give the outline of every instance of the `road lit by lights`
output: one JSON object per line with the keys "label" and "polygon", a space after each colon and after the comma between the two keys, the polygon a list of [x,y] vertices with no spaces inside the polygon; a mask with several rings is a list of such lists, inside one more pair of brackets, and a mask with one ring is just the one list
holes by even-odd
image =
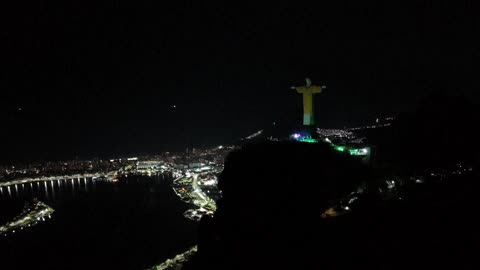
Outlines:
{"label": "road lit by lights", "polygon": [[22,230],[25,227],[29,227],[32,225],[36,225],[40,220],[45,221],[45,217],[51,217],[51,215],[54,211],[52,208],[42,202],[39,201],[27,206],[26,206],[22,212],[11,221],[0,227],[0,235],[6,236],[10,233],[15,233],[18,228]]}

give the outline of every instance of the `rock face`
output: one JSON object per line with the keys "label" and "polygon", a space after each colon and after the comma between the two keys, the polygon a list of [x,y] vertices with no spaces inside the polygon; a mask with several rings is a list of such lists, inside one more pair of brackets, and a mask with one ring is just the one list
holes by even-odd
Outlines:
{"label": "rock face", "polygon": [[254,269],[261,268],[294,269],[318,264],[318,251],[315,247],[323,242],[322,238],[330,232],[322,230],[321,214],[336,199],[354,190],[361,182],[368,178],[369,171],[359,162],[351,157],[332,150],[330,146],[322,144],[310,144],[290,142],[265,142],[245,146],[241,149],[233,152],[227,157],[224,170],[219,179],[219,187],[224,195],[218,203],[218,208],[213,218],[204,217],[200,224],[199,247],[197,256],[185,268],[196,269]]}
{"label": "rock face", "polygon": [[473,173],[466,176],[454,176],[437,183],[420,185],[402,195],[402,199],[386,201],[369,192],[369,186],[360,206],[348,214],[331,218],[321,218],[323,212],[338,198],[351,191],[363,181],[374,178],[370,171],[350,156],[344,155],[323,144],[306,144],[290,142],[267,142],[246,146],[230,154],[225,162],[225,169],[218,181],[224,197],[218,202],[218,209],[213,217],[205,217],[200,221],[198,252],[183,268],[188,270],[197,269],[414,269],[422,268],[461,269],[479,269],[475,250],[471,245],[480,242],[476,217],[479,205],[477,193],[479,189],[478,174]]}

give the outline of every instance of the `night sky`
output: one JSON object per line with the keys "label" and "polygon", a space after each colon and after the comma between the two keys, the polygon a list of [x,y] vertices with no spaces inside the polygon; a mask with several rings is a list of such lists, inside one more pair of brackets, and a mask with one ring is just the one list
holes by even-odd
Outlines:
{"label": "night sky", "polygon": [[305,76],[328,87],[316,100],[318,125],[322,127],[354,126],[370,122],[378,116],[386,116],[414,109],[419,100],[436,89],[470,97],[475,102],[479,102],[480,72],[480,56],[478,7],[466,1],[420,1],[410,5],[385,3],[367,5],[362,1],[327,1],[333,3],[314,6],[277,2],[273,4],[247,3],[243,1],[234,6],[212,1],[171,1],[170,5],[159,1],[141,2],[98,1],[94,4],[81,1],[29,1],[0,7],[1,66],[0,81],[1,161],[122,155],[183,149],[187,146],[204,146],[217,144],[248,135],[273,123],[301,121],[301,98],[289,86],[304,84]]}

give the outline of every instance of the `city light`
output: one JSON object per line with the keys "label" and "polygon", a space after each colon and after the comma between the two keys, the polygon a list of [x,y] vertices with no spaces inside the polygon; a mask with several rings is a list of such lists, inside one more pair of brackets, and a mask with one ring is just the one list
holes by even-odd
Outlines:
{"label": "city light", "polygon": [[358,149],[349,149],[349,151],[350,155],[363,156],[368,154],[369,152],[368,148],[362,148]]}
{"label": "city light", "polygon": [[312,143],[316,143],[319,141],[310,137],[312,136],[307,135],[309,134],[303,135],[299,133],[293,133],[295,134],[291,134],[290,137],[291,138],[297,141],[302,142]]}
{"label": "city light", "polygon": [[6,235],[10,230],[15,234],[16,228],[22,230],[26,227],[37,224],[35,220],[41,220],[45,221],[44,216],[48,215],[49,218],[54,211],[54,210],[42,202],[39,201],[32,204],[27,204],[20,214],[13,218],[12,220],[5,224],[0,226],[0,233]]}

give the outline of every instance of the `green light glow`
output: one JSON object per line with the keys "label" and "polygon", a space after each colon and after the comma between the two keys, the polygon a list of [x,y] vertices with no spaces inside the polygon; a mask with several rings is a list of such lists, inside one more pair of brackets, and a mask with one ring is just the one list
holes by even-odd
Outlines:
{"label": "green light glow", "polygon": [[[327,142],[337,151],[342,152],[346,152],[347,150],[349,154],[353,156],[364,156],[368,155],[369,151],[369,148],[352,148],[345,146],[339,146],[334,144],[330,141],[324,140]],[[301,142],[312,143],[318,143],[318,140],[314,139],[310,137],[307,137],[297,140]]]}
{"label": "green light glow", "polygon": [[347,152],[351,155],[359,156],[363,156],[367,155],[369,151],[368,148],[358,148],[360,149],[353,148],[349,148],[345,146],[335,146],[334,144],[334,149],[340,152],[342,152],[349,151]]}
{"label": "green light glow", "polygon": [[302,142],[313,143],[317,143],[317,141],[318,140],[309,138],[305,138],[298,141]]}

